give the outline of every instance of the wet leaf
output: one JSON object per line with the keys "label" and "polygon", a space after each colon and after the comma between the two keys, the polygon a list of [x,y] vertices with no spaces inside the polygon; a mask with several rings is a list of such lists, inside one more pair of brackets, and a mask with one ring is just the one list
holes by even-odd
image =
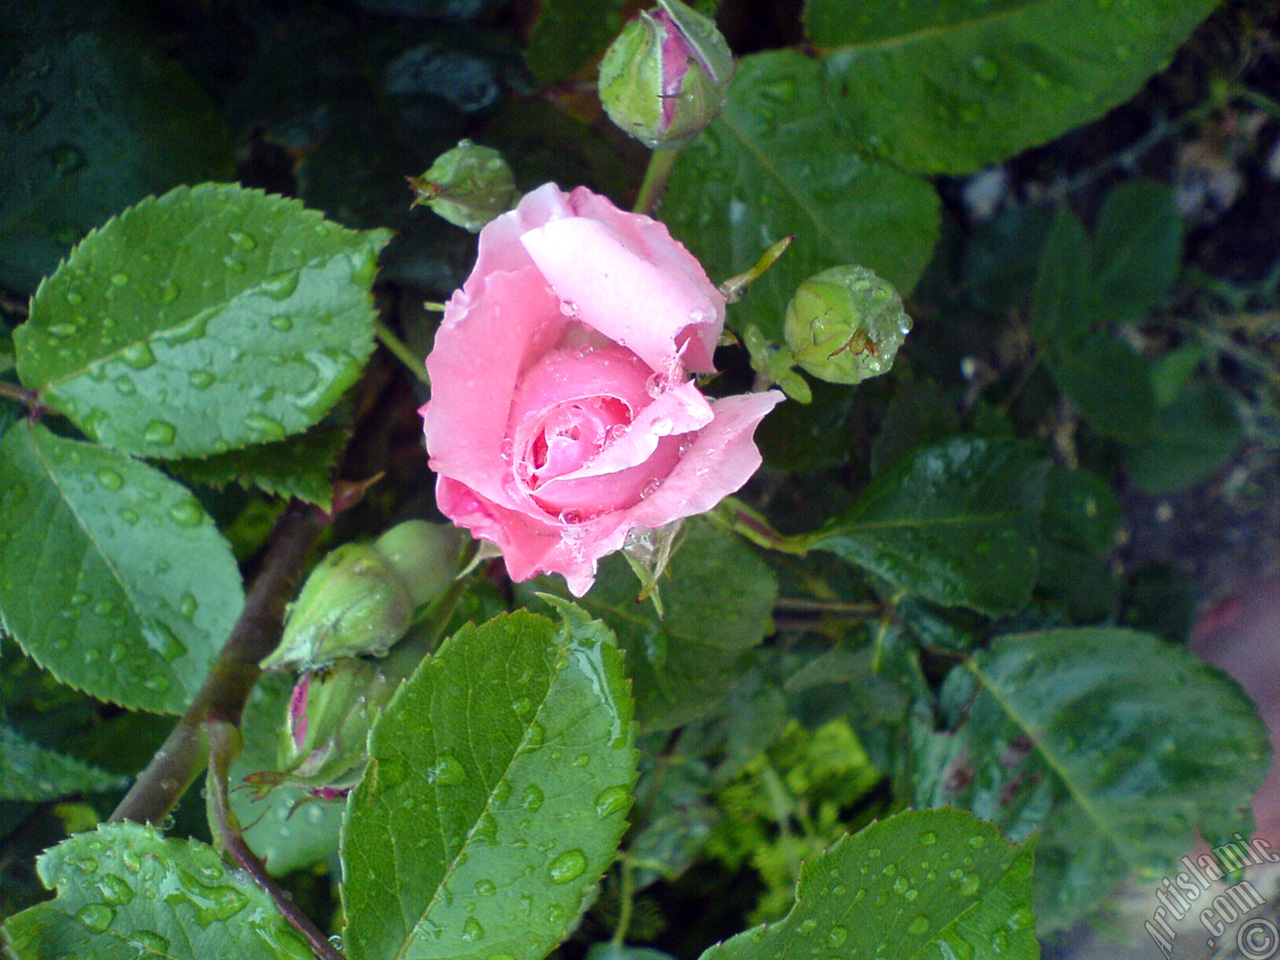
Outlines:
{"label": "wet leaf", "polygon": [[45,852],[37,861],[37,870],[45,888],[56,891],[57,897],[9,918],[4,927],[4,941],[13,960],[44,960],[80,956],[106,960],[207,960],[211,957],[235,957],[247,960],[312,960],[311,950],[281,914],[270,897],[245,874],[223,863],[211,846],[194,840],[167,840],[150,827],[126,822],[99,826],[97,830],[76,835]]}
{"label": "wet leaf", "polygon": [[30,320],[15,332],[19,376],[52,408],[67,415],[94,440],[128,452],[158,458],[201,456],[279,439],[304,430],[323,416],[358,375],[372,347],[374,315],[370,295],[377,253],[389,237],[386,231],[355,232],[339,227],[294,201],[234,186],[207,184],[143,201],[85,239],[33,297]]}
{"label": "wet leaf", "polygon": [[905,4],[891,0],[807,0],[805,15],[807,34],[823,52],[828,88],[850,131],[857,141],[908,169],[934,173],[963,174],[1004,159],[1090,121],[1132,96],[1151,75],[1160,70],[1197,24],[1214,8],[1217,0],[1135,0],[1123,4],[1102,0],[1004,0],[990,5],[956,1]]}
{"label": "wet leaf", "polygon": [[816,62],[790,51],[757,54],[742,58],[723,115],[679,154],[660,213],[674,235],[689,246],[717,282],[751,268],[769,246],[791,233],[797,237],[785,255],[753,284],[746,298],[731,311],[730,322],[740,329],[754,323],[768,339],[783,341],[782,317],[799,283],[832,265],[853,264],[870,268],[905,295],[911,291],[924,268],[939,233],[938,197],[929,183],[858,153],[855,141],[840,125],[823,92]]}
{"label": "wet leaf", "polygon": [[48,801],[76,793],[89,793],[120,789],[127,785],[127,778],[109,773],[73,757],[39,746],[7,727],[0,727],[0,768],[6,772],[0,783],[0,800]]}
{"label": "wet leaf", "polygon": [[1038,522],[1046,465],[1032,448],[1014,441],[958,437],[920,450],[879,475],[848,510],[814,534],[793,539],[798,548],[826,550],[881,577],[905,591],[943,605],[963,606],[992,615],[1015,612],[1026,604],[1035,581]]}
{"label": "wet leaf", "polygon": [[972,960],[1032,960],[1038,956],[1031,901],[1032,844],[1016,846],[1003,839],[995,828],[957,810],[905,812],[845,837],[801,870],[794,908],[783,920],[751,929],[705,951],[700,960],[810,960],[813,956],[870,957],[903,960],[925,956],[962,957]]}
{"label": "wet leaf", "polygon": [[24,651],[58,679],[98,698],[133,708],[180,714],[203,681],[210,663],[229,633],[244,602],[239,573],[228,546],[191,492],[147,464],[93,445],[58,437],[39,425],[21,425],[10,430],[0,445],[0,615]]}
{"label": "wet leaf", "polygon": [[563,937],[613,856],[625,826],[636,774],[633,723],[620,658],[607,629],[570,604],[562,604],[560,624],[522,611],[460,630],[406,682],[370,734],[370,767],[351,797],[342,840],[346,953],[355,960],[440,957],[539,960]]}

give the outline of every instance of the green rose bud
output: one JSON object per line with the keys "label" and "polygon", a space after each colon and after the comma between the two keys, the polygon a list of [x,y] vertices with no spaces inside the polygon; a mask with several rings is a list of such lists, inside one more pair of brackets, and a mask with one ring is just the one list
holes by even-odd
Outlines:
{"label": "green rose bud", "polygon": [[386,532],[375,541],[374,548],[385,557],[407,588],[415,606],[421,606],[443,593],[453,582],[458,573],[465,537],[457,527],[449,524],[434,524],[421,520],[410,520],[397,525]]}
{"label": "green rose bud", "polygon": [[625,131],[653,149],[681,146],[711,123],[723,109],[734,68],[733,55],[712,21],[677,0],[659,0],[659,9],[643,13],[628,23],[602,58],[599,76],[599,97],[609,117]]}
{"label": "green rose bud", "polygon": [[411,623],[415,606],[411,594],[388,559],[371,545],[348,543],[330,552],[313,570],[289,612],[280,646],[260,664],[266,670],[302,669],[311,671],[340,659],[366,654],[380,655],[405,634]]}
{"label": "green rose bud", "polygon": [[823,271],[800,285],[786,311],[785,336],[795,361],[808,372],[830,382],[853,384],[888,371],[912,323],[894,289],[869,269],[853,266],[840,266]]}
{"label": "green rose bud", "polygon": [[512,172],[499,152],[464,139],[454,148],[441,155],[421,177],[408,179],[417,195],[413,205],[424,203],[444,219],[471,232],[477,232],[486,224],[514,206],[518,196]]}

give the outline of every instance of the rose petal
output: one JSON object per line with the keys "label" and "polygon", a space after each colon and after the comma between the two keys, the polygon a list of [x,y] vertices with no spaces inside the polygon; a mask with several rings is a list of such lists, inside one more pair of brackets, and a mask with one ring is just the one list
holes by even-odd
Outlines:
{"label": "rose petal", "polygon": [[754,431],[760,422],[785,396],[777,390],[761,393],[732,396],[716,400],[711,404],[716,419],[699,433],[695,442],[655,492],[627,511],[626,523],[631,527],[637,526],[658,528],[674,520],[693,516],[710,510],[725,497],[741,488],[761,464],[761,457],[753,441]]}
{"label": "rose petal", "polygon": [[724,324],[725,300],[708,278],[700,262],[680,243],[673,239],[666,225],[648,217],[621,210],[606,198],[580,186],[569,195],[569,203],[576,215],[601,221],[608,224],[624,236],[643,257],[668,275],[680,275],[711,307],[710,313],[700,322],[691,325],[676,337],[677,350],[683,351],[684,369],[694,372],[714,372],[712,356]]}
{"label": "rose petal", "polygon": [[484,302],[463,310],[450,300],[426,365],[433,385],[431,401],[421,410],[432,469],[467,484],[496,502],[512,505],[501,481],[510,468],[502,459],[512,398],[522,369],[559,339],[568,320],[559,312],[558,302],[534,267],[493,277]]}
{"label": "rose petal", "polygon": [[[681,271],[669,270],[647,258],[635,242],[606,223],[581,217],[558,219],[524,234],[520,241],[562,301],[576,308],[578,318],[610,339],[631,349],[654,370],[677,378],[682,362],[692,365],[705,357],[680,357],[678,342],[689,327],[704,325],[723,308],[702,285]],[[691,346],[700,341],[684,338]]]}

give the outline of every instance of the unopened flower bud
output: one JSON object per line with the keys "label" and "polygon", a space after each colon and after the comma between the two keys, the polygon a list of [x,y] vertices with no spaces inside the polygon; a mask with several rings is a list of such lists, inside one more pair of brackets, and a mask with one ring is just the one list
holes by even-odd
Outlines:
{"label": "unopened flower bud", "polygon": [[399,524],[382,534],[372,546],[385,557],[407,588],[415,606],[421,606],[443,593],[453,582],[458,573],[464,536],[458,528],[450,524],[434,524],[421,520],[411,520]]}
{"label": "unopened flower bud", "polygon": [[260,664],[265,670],[316,669],[340,659],[364,655],[380,655],[404,635],[410,626],[415,605],[408,589],[388,559],[371,545],[347,543],[330,552],[313,570],[289,612],[280,646]]}
{"label": "unopened flower bud", "polygon": [[513,207],[518,197],[513,175],[505,160],[499,152],[464,139],[454,148],[441,155],[420,178],[408,178],[417,196],[413,204],[424,203],[444,219],[471,232],[477,232],[487,223]]}
{"label": "unopened flower bud", "polygon": [[901,299],[890,285],[866,267],[840,266],[823,271],[800,285],[786,311],[785,336],[795,361],[808,372],[830,382],[853,384],[888,371],[912,323],[904,311]]}
{"label": "unopened flower bud", "polygon": [[641,14],[629,22],[602,58],[599,76],[599,92],[602,104],[614,123],[651,148],[680,146],[709,125],[723,109],[734,68],[733,55],[712,21],[677,0],[659,0],[659,9]]}

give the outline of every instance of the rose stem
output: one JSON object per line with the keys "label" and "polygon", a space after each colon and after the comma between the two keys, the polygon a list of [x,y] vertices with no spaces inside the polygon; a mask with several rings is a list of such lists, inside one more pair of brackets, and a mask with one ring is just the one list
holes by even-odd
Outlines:
{"label": "rose stem", "polygon": [[680,152],[679,148],[654,150],[651,155],[632,212],[653,216],[660,198],[665,188],[677,156]]}
{"label": "rose stem", "polygon": [[38,395],[36,391],[27,389],[11,383],[0,381],[0,398],[8,399],[24,405],[30,408],[36,406],[38,402]]}
{"label": "rose stem", "polygon": [[305,559],[330,518],[317,507],[294,501],[275,525],[267,551],[238,620],[191,705],[108,820],[114,822],[125,820],[156,823],[164,819],[207,763],[205,724],[221,720],[237,726],[249,695],[261,674],[258,663],[274,649],[280,637],[285,606],[295,593]]}
{"label": "rose stem", "polygon": [[380,342],[420,381],[430,387],[430,380],[425,368],[424,361],[419,357],[395,334],[381,321],[375,321],[375,333]]}
{"label": "rose stem", "polygon": [[278,886],[267,870],[265,865],[245,843],[240,826],[229,805],[227,788],[229,770],[241,748],[241,737],[235,725],[222,720],[210,720],[207,725],[209,744],[209,773],[207,779],[210,813],[223,846],[241,868],[270,896],[286,919],[306,939],[312,950],[322,960],[345,960],[344,956],[296,905],[289,894]]}

